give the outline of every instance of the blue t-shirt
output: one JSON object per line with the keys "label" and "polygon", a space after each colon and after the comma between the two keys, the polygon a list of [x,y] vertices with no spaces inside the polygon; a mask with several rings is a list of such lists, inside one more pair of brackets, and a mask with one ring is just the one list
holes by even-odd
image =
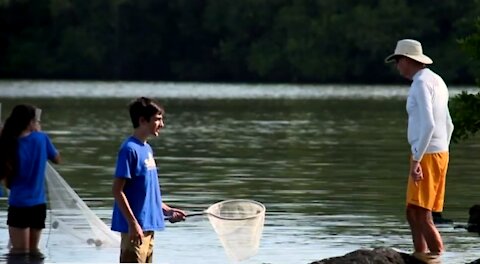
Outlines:
{"label": "blue t-shirt", "polygon": [[[162,204],[161,193],[158,178],[157,168],[153,156],[153,152],[151,147],[148,143],[144,143],[132,136],[124,141],[118,154],[115,175],[116,178],[128,179],[127,180],[123,190],[134,215],[143,231],[150,231],[163,230],[165,226],[163,211],[161,208]],[[111,230],[126,233],[128,232],[128,223],[115,201],[113,210]]]}
{"label": "blue t-shirt", "polygon": [[13,178],[10,184],[9,205],[11,206],[24,207],[37,205],[46,203],[45,184],[45,175],[46,163],[48,159],[52,160],[59,154],[47,135],[44,133],[39,131],[37,132],[32,132],[27,136],[19,138],[17,163],[17,173]]}

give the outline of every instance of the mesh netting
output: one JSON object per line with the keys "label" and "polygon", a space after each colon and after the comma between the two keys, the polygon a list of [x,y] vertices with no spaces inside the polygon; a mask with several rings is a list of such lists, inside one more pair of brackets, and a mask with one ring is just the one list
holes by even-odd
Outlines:
{"label": "mesh netting", "polygon": [[229,258],[234,261],[241,261],[253,256],[257,253],[259,246],[264,224],[265,216],[265,206],[258,202],[250,200],[240,200],[228,200],[216,203],[212,205],[206,210],[210,223],[217,234]]}
{"label": "mesh netting", "polygon": [[99,218],[89,208],[51,165],[47,163],[46,172],[46,180],[48,191],[49,219],[48,223],[52,231],[59,231],[60,234],[75,238],[82,242],[98,247],[119,247],[120,243],[120,237],[115,233]]}

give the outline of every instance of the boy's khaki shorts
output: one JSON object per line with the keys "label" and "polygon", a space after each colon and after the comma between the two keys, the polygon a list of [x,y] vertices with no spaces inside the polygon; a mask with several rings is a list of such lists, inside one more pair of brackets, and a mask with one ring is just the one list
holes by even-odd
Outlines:
{"label": "boy's khaki shorts", "polygon": [[121,233],[121,242],[120,263],[152,263],[153,261],[154,231],[146,231],[142,240],[142,243],[139,245],[131,242],[128,233]]}
{"label": "boy's khaki shorts", "polygon": [[449,159],[449,152],[443,152],[441,153],[430,153],[424,155],[420,163],[423,174],[423,180],[417,182],[417,184],[413,181],[412,177],[408,176],[408,182],[406,198],[406,203],[414,205],[436,212],[443,212],[445,189],[446,177]]}

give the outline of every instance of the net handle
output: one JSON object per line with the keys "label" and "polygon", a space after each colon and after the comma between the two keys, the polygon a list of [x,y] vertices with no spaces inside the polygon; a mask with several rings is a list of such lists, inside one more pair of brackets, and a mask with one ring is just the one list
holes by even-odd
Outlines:
{"label": "net handle", "polygon": [[186,217],[203,216],[202,215],[210,214],[206,211],[201,211],[203,212],[196,212],[188,214],[187,213]]}
{"label": "net handle", "polygon": [[[208,214],[207,211],[203,211],[201,212],[197,212],[185,215],[185,217],[197,216],[202,215]],[[163,219],[163,220],[167,221],[171,220],[169,219],[173,217],[169,216],[166,215]]]}
{"label": "net handle", "polygon": [[[196,212],[185,215],[185,217],[189,218],[188,217],[202,216],[200,215],[210,214],[206,211],[201,211],[203,212]],[[169,216],[165,216],[164,219],[166,221],[170,220],[171,217]]]}

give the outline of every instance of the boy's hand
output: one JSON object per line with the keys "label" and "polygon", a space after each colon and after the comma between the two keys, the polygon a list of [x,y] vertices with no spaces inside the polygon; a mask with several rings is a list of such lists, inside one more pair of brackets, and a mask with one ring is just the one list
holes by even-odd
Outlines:
{"label": "boy's hand", "polygon": [[132,244],[141,245],[144,236],[143,235],[143,231],[137,221],[134,221],[136,222],[130,224],[129,227],[129,235],[130,241]]}
{"label": "boy's hand", "polygon": [[185,221],[186,217],[186,213],[183,211],[179,209],[174,208],[170,208],[170,209],[167,213],[169,217],[168,218],[169,222],[174,223],[182,221]]}

